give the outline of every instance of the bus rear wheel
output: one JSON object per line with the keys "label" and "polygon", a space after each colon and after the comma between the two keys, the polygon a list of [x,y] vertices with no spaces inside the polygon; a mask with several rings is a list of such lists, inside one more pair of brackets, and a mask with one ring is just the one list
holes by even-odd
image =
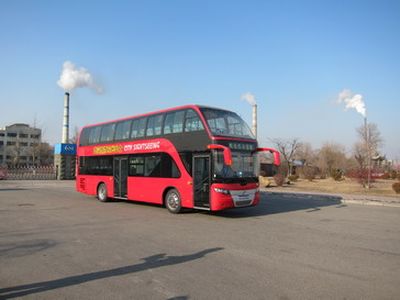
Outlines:
{"label": "bus rear wheel", "polygon": [[97,189],[97,197],[99,201],[103,202],[107,202],[109,199],[107,195],[107,188],[105,184],[104,183],[100,183]]}
{"label": "bus rear wheel", "polygon": [[181,198],[179,193],[176,189],[172,189],[168,191],[165,197],[165,204],[169,212],[176,214],[180,212],[182,208],[181,205]]}

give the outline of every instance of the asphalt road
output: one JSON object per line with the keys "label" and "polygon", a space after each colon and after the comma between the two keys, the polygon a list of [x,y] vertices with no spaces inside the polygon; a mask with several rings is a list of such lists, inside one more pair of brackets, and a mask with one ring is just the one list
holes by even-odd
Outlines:
{"label": "asphalt road", "polygon": [[225,211],[217,214],[190,212],[178,215],[170,214],[166,209],[156,206],[125,202],[101,203],[94,198],[74,192],[73,182],[12,182],[0,181],[0,298],[49,299],[345,299],[400,299],[400,208],[353,205],[342,205],[338,199],[306,195],[271,195],[264,193],[259,207]]}

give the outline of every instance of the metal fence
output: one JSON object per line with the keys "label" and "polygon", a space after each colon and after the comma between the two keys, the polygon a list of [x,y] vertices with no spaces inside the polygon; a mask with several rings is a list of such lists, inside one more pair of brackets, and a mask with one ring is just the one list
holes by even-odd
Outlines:
{"label": "metal fence", "polygon": [[56,168],[52,165],[50,166],[40,166],[20,167],[16,167],[0,168],[0,179],[15,180],[56,180]]}

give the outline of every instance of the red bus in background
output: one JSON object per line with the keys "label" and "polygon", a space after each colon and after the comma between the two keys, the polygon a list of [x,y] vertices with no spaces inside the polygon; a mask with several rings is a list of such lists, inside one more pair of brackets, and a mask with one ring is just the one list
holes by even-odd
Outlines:
{"label": "red bus in background", "polygon": [[165,205],[171,213],[178,213],[183,208],[190,208],[214,211],[237,207],[257,206],[260,198],[259,194],[258,173],[259,165],[256,152],[269,151],[274,154],[275,164],[279,165],[279,154],[276,150],[268,148],[258,148],[257,141],[246,124],[236,113],[221,109],[195,105],[187,105],[166,110],[84,127],[80,134],[77,151],[77,166],[76,187],[77,191],[91,195],[96,195],[100,201],[107,201],[114,198],[152,203]]}

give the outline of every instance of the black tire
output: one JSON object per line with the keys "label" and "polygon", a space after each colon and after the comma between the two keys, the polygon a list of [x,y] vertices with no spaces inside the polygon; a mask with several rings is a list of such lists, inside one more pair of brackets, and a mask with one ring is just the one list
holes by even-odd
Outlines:
{"label": "black tire", "polygon": [[179,213],[182,209],[181,202],[181,198],[179,193],[176,189],[172,189],[168,191],[165,197],[165,205],[169,211],[170,212],[175,214]]}
{"label": "black tire", "polygon": [[108,196],[107,195],[107,188],[105,184],[106,183],[100,183],[97,189],[97,199],[102,202],[108,202],[109,200]]}

